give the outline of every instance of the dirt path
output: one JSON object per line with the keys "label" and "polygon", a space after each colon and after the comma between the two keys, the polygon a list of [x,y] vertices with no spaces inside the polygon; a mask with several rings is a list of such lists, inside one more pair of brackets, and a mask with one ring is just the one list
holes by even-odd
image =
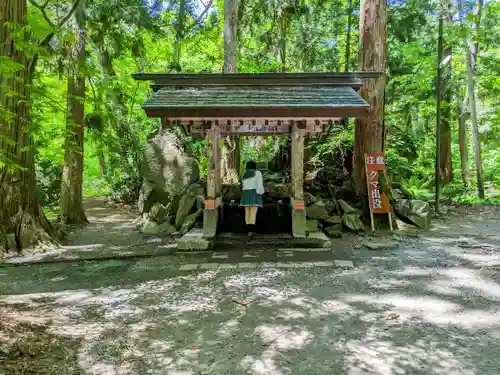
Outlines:
{"label": "dirt path", "polygon": [[21,256],[14,253],[7,254],[6,262],[13,263],[61,259],[65,260],[134,255],[139,255],[143,253],[170,253],[175,247],[174,241],[170,239],[151,236],[143,236],[136,229],[134,222],[138,215],[128,207],[109,203],[107,198],[93,198],[84,200],[84,208],[88,219],[90,223],[83,227],[70,228],[64,246],[41,253],[35,250],[25,250]]}
{"label": "dirt path", "polygon": [[[472,209],[466,216],[448,215],[448,220],[437,224],[432,233],[401,239],[396,249],[373,251],[355,247],[349,254],[353,267],[322,267],[311,265],[298,268],[277,268],[262,262],[255,267],[223,268],[222,263],[214,269],[193,268],[185,272],[171,266],[176,256],[66,264],[55,264],[0,268],[0,309],[9,309],[18,319],[42,321],[48,335],[72,341],[68,357],[80,372],[67,372],[90,375],[167,374],[274,375],[295,374],[400,375],[498,375],[500,346],[500,220],[497,210],[488,208],[483,210]],[[129,224],[132,216],[118,215],[110,226],[128,237],[115,246],[127,246],[128,241],[137,240]],[[81,233],[72,237],[74,246],[88,246],[91,236]],[[111,241],[113,236],[96,228],[95,231]],[[96,206],[93,217],[105,211]]]}

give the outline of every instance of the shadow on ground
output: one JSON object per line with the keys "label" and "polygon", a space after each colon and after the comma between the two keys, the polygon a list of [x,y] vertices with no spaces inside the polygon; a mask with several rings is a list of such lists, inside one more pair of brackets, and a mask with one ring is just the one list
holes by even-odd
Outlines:
{"label": "shadow on ground", "polygon": [[50,249],[44,252],[37,250],[24,250],[21,255],[12,253],[7,255],[6,262],[13,263],[35,262],[42,260],[69,260],[88,259],[106,257],[122,257],[146,254],[168,254],[175,250],[175,239],[170,237],[143,235],[136,228],[134,221],[138,216],[125,206],[110,204],[106,198],[94,198],[85,200],[85,212],[90,223],[84,227],[72,227],[63,246],[59,248]]}
{"label": "shadow on ground", "polygon": [[[46,266],[39,269],[39,277],[24,288],[45,293],[11,295],[1,298],[2,304],[24,306],[22,314],[33,314],[50,319],[50,333],[81,339],[77,354],[79,366],[87,374],[364,374],[377,375],[412,374],[497,375],[500,369],[497,359],[500,348],[500,275],[498,271],[498,249],[480,242],[431,237],[402,246],[398,250],[372,255],[358,269],[347,271],[319,268],[281,270],[268,268],[242,271],[212,270],[195,274],[172,274],[167,279],[156,273],[165,268],[143,261],[125,263],[113,262],[47,270]],[[25,273],[7,277],[12,282],[30,279],[34,276]]]}

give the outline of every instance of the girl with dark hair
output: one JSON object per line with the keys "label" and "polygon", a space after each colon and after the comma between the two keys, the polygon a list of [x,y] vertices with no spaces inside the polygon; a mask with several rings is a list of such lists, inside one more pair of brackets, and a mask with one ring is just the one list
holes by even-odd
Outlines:
{"label": "girl with dark hair", "polygon": [[258,208],[263,206],[262,196],[264,193],[263,178],[261,172],[257,170],[256,162],[250,161],[246,165],[246,170],[242,177],[242,195],[240,204],[245,207],[245,222],[248,227],[250,236],[253,235],[252,229],[255,225],[257,212]]}

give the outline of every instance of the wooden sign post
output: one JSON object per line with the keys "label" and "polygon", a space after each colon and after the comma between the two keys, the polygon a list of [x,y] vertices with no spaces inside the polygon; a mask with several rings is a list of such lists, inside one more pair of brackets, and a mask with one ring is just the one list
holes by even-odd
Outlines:
{"label": "wooden sign post", "polygon": [[388,181],[386,164],[385,163],[385,154],[382,152],[377,152],[375,153],[365,153],[365,168],[370,214],[372,232],[375,231],[374,220],[373,214],[388,214],[390,229],[393,230],[391,212],[392,210],[390,206],[389,198],[385,192],[381,191],[379,176],[382,172],[386,181]]}

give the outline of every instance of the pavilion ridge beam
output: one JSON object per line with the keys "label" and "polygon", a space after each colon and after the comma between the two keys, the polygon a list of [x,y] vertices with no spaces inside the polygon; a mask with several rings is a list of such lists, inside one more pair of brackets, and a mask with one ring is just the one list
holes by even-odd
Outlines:
{"label": "pavilion ridge beam", "polygon": [[199,86],[224,85],[245,86],[275,86],[273,85],[286,86],[309,85],[343,87],[344,86],[358,88],[362,86],[364,79],[380,77],[380,72],[328,72],[324,73],[270,73],[250,74],[246,73],[228,74],[219,74],[215,73],[201,74],[148,74],[142,73],[134,74],[133,78],[137,80],[148,81],[153,81],[151,87],[156,88],[167,86],[188,86],[192,87]]}

